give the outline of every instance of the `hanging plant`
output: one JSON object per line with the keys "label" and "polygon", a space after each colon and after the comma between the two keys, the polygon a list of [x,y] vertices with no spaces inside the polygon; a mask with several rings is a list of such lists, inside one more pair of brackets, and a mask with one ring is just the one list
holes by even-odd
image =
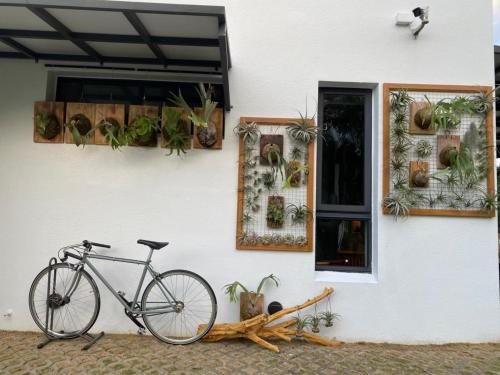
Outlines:
{"label": "hanging plant", "polygon": [[83,114],[79,113],[71,117],[68,123],[65,125],[72,134],[73,140],[77,147],[80,145],[85,145],[88,141],[89,137],[92,132],[92,126],[90,120]]}
{"label": "hanging plant", "polygon": [[49,140],[55,138],[59,134],[61,130],[61,126],[55,114],[51,112],[44,112],[35,116],[35,121],[36,129],[37,133],[45,139]]}
{"label": "hanging plant", "polygon": [[187,130],[189,126],[186,122],[182,120],[182,112],[176,110],[170,107],[163,108],[164,124],[162,128],[162,133],[166,142],[166,146],[169,150],[166,156],[172,155],[175,151],[178,157],[179,156],[186,153],[186,151],[189,146],[190,136]]}

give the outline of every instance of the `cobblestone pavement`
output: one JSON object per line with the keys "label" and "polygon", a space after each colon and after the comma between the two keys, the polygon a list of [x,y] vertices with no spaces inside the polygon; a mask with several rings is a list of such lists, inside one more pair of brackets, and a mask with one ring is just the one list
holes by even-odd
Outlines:
{"label": "cobblestone pavement", "polygon": [[44,339],[42,334],[0,331],[0,374],[191,374],[229,374],[233,375],[246,374],[374,374],[500,374],[500,344],[490,344],[472,345],[460,344],[436,346],[411,346],[380,344],[346,344],[337,349],[323,347],[295,340],[291,343],[279,342],[281,352],[277,354],[263,349],[254,344],[244,341],[232,341],[221,343],[197,343],[186,346],[173,346],[162,343],[150,336],[118,335],[107,335],[87,352],[80,350],[84,343],[81,339],[52,343],[39,351],[35,346]]}

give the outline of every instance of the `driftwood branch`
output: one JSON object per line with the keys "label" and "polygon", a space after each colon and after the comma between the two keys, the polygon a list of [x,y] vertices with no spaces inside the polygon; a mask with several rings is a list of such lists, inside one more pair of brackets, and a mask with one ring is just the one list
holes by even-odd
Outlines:
{"label": "driftwood branch", "polygon": [[[295,319],[291,319],[269,326],[270,323],[287,315],[310,306],[324,299],[333,293],[333,288],[325,288],[321,294],[298,305],[284,309],[274,314],[270,315],[262,314],[250,319],[236,323],[227,323],[214,325],[207,335],[203,339],[203,341],[210,342],[215,342],[227,339],[245,338],[250,340],[265,348],[279,353],[279,347],[270,343],[265,339],[280,339],[290,342],[294,336],[301,334],[307,341],[318,344],[331,347],[337,347],[341,345],[341,341],[329,340],[313,334],[288,328],[296,324]],[[198,328],[202,330],[203,326]]]}

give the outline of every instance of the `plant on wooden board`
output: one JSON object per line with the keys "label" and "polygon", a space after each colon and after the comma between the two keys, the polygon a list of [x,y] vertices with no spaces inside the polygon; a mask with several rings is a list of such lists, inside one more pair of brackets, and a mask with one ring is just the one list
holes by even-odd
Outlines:
{"label": "plant on wooden board", "polygon": [[270,229],[271,228],[277,229],[282,227],[285,219],[284,197],[280,196],[268,196],[268,203],[266,215],[267,225]]}
{"label": "plant on wooden board", "polygon": [[96,127],[99,131],[105,138],[106,142],[111,146],[113,150],[119,149],[121,147],[127,144],[126,138],[123,133],[123,129],[120,125],[118,121],[113,118],[109,117],[101,120],[100,122]]}
{"label": "plant on wooden board", "polygon": [[255,144],[257,141],[261,133],[260,132],[258,125],[254,122],[253,122],[249,124],[245,123],[241,123],[237,125],[234,129],[235,133],[242,138],[245,144]]}
{"label": "plant on wooden board", "polygon": [[59,134],[61,130],[61,125],[55,114],[47,111],[42,113],[35,116],[35,125],[37,133],[44,138],[48,140],[55,138]]}
{"label": "plant on wooden board", "polygon": [[275,180],[276,180],[279,174],[283,180],[286,175],[286,167],[287,163],[281,152],[279,146],[275,144],[266,144],[263,149],[262,155],[267,161],[271,167],[272,172]]}
{"label": "plant on wooden board", "polygon": [[170,107],[164,107],[163,111],[164,123],[161,131],[166,142],[165,145],[169,150],[167,156],[172,155],[175,151],[178,157],[179,156],[186,153],[189,146],[190,136],[186,124],[182,122],[182,112]]}
{"label": "plant on wooden board", "polygon": [[243,320],[249,319],[263,313],[264,295],[263,297],[262,291],[267,282],[273,282],[277,288],[279,285],[279,278],[272,273],[261,280],[255,292],[248,289],[239,281],[235,281],[229,284],[224,285],[225,294],[229,295],[230,302],[237,302],[238,298],[237,292],[239,288],[242,289],[239,296],[240,300],[240,319]]}
{"label": "plant on wooden board", "polygon": [[139,115],[132,120],[131,124],[127,127],[126,132],[127,136],[131,142],[134,142],[141,146],[147,146],[156,144],[157,132],[159,129],[158,118],[148,116],[144,115]]}
{"label": "plant on wooden board", "polygon": [[75,144],[77,147],[81,145],[85,146],[88,141],[90,136],[92,133],[92,125],[89,119],[83,114],[79,113],[80,114],[76,114],[70,118],[68,123],[65,125],[71,133]]}

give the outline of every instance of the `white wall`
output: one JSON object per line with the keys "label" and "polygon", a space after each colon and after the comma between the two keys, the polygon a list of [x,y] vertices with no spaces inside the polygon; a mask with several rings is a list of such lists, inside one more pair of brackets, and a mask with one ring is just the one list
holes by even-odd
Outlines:
{"label": "white wall", "polygon": [[[46,73],[42,65],[21,61],[0,62],[0,313],[11,307],[14,311],[12,318],[0,318],[0,329],[34,330],[26,301],[31,280],[60,246],[87,238],[114,245],[107,255],[144,257],[147,250],[134,243],[139,238],[171,241],[171,246],[154,254],[159,269],[186,268],[202,274],[212,284],[219,301],[218,322],[237,320],[238,306],[230,303],[221,290],[223,284],[237,279],[251,286],[271,271],[279,276],[283,285],[266,291],[266,301],[279,300],[285,305],[296,304],[330,286],[335,287],[334,307],[343,317],[336,327],[323,334],[346,340],[406,342],[500,341],[500,318],[498,276],[496,219],[442,218],[417,217],[396,223],[389,217],[381,215],[381,101],[375,101],[378,108],[374,129],[374,220],[378,228],[373,249],[378,260],[373,278],[359,282],[316,282],[313,253],[251,252],[235,250],[237,167],[237,139],[230,131],[242,115],[293,117],[304,105],[305,97],[316,99],[319,81],[391,82],[492,85],[493,81],[492,2],[464,0],[429,0],[431,21],[417,41],[411,38],[407,29],[394,26],[395,12],[410,10],[418,4],[409,0],[360,1],[223,0],[202,2],[226,5],[233,66],[230,75],[232,110],[226,117],[227,131],[223,151],[192,151],[183,159],[164,156],[162,151],[131,148],[116,153],[105,147],[89,146],[82,150],[70,145],[33,144],[32,139],[32,103],[45,97]],[[95,328],[111,332],[135,331],[134,325],[122,315],[122,309],[102,287],[102,310]],[[117,284],[130,285],[138,279],[138,269],[133,265],[120,272],[116,264],[102,264],[102,270]],[[326,278],[342,280],[344,275],[330,275]],[[133,288],[123,288],[130,296]]]}

